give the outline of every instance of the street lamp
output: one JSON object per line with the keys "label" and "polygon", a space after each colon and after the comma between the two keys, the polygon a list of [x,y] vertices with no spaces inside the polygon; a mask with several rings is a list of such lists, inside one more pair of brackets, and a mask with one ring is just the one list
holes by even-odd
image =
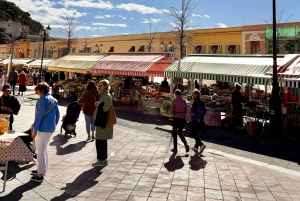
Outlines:
{"label": "street lamp", "polygon": [[95,48],[95,52],[99,52],[98,53],[102,51],[103,44],[101,43],[99,47],[96,43]]}
{"label": "street lamp", "polygon": [[270,130],[276,134],[281,130],[281,105],[279,95],[278,77],[277,74],[277,36],[276,31],[277,27],[276,16],[276,0],[273,0],[272,10],[273,12],[273,81],[272,86],[273,84],[272,92],[272,96],[270,100]]}
{"label": "street lamp", "polygon": [[41,64],[40,73],[40,83],[42,80],[42,68],[43,64],[44,50],[45,43],[46,39],[50,36],[49,35],[51,29],[49,24],[48,27],[44,28],[43,26],[40,30],[40,34],[42,39],[43,39],[42,54]]}
{"label": "street lamp", "polygon": [[164,43],[163,40],[160,44],[161,50],[164,51],[163,48],[164,50]]}
{"label": "street lamp", "polygon": [[53,48],[51,45],[50,49],[51,53],[51,60],[53,57],[53,53],[57,51],[56,50],[55,45]]}

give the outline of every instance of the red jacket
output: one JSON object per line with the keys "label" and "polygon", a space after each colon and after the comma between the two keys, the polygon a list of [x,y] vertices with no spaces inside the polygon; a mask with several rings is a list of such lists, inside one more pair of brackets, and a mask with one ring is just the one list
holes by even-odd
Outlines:
{"label": "red jacket", "polygon": [[26,75],[24,74],[20,74],[19,77],[19,85],[26,85]]}

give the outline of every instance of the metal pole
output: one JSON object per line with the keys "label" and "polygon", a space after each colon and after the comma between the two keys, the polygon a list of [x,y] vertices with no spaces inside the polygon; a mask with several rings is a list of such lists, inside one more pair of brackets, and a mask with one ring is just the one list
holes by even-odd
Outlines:
{"label": "metal pole", "polygon": [[43,35],[43,40],[42,55],[41,61],[40,76],[40,82],[42,82],[42,71],[43,61],[44,53],[44,49],[46,38],[46,30],[45,28]]}
{"label": "metal pole", "polygon": [[277,36],[276,32],[277,28],[276,15],[276,0],[273,0],[273,82],[272,97],[270,101],[270,111],[271,119],[270,124],[271,130],[273,134],[278,134],[279,131],[280,133],[281,127],[281,105],[279,97],[279,88],[278,84],[277,67],[277,49],[278,51],[277,44]]}

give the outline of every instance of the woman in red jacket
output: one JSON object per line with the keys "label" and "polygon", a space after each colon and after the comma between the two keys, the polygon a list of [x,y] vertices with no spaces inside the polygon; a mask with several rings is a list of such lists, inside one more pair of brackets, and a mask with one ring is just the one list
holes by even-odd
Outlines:
{"label": "woman in red jacket", "polygon": [[25,75],[24,71],[22,71],[19,76],[19,94],[18,92],[19,96],[21,91],[22,95],[21,93],[22,96],[24,94],[22,93],[26,91],[26,73]]}

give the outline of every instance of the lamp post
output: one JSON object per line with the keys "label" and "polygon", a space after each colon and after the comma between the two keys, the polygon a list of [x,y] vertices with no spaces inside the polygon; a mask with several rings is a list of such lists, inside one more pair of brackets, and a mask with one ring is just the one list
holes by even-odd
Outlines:
{"label": "lamp post", "polygon": [[53,48],[51,45],[50,49],[51,53],[51,60],[53,57],[53,53],[56,52],[56,47],[54,46]]}
{"label": "lamp post", "polygon": [[281,131],[281,105],[279,95],[278,77],[277,74],[277,36],[276,31],[277,27],[276,16],[276,0],[273,0],[273,6],[272,4],[273,14],[273,81],[272,86],[273,84],[272,92],[272,96],[270,100],[270,130],[276,134]]}
{"label": "lamp post", "polygon": [[40,30],[40,34],[42,39],[43,39],[42,54],[41,64],[40,73],[40,83],[42,80],[42,68],[43,64],[44,50],[45,43],[46,39],[50,36],[49,35],[51,29],[49,24],[48,27],[44,28],[43,26]]}
{"label": "lamp post", "polygon": [[99,52],[98,53],[102,51],[103,44],[99,44],[101,45],[99,47],[96,43],[95,48],[95,52]]}

